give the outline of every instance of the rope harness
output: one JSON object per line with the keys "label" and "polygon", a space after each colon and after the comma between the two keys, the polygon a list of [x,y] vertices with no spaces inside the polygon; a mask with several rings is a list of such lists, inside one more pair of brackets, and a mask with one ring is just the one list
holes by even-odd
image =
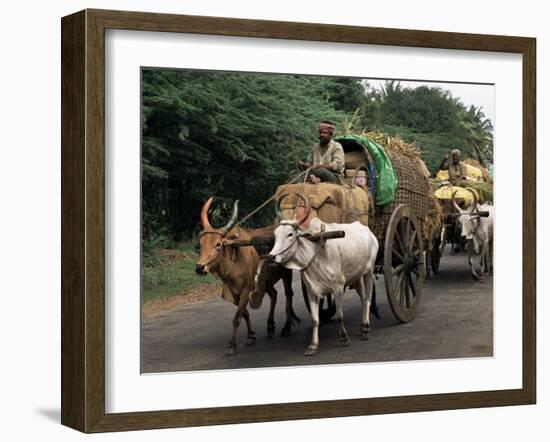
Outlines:
{"label": "rope harness", "polygon": [[[219,235],[222,239],[226,237],[227,233],[236,225],[240,225],[246,221],[269,203],[275,198],[288,186],[294,183],[303,175],[305,176],[303,183],[304,185],[306,181],[311,168],[308,168],[291,179],[288,183],[284,185],[279,193],[276,193],[257,207],[251,212],[242,218],[231,227],[225,234],[214,230],[205,230],[199,233],[199,238],[207,234],[214,234]],[[228,271],[220,274],[220,278],[223,280],[227,278],[231,272],[233,264],[236,260],[237,248],[233,246],[232,250],[231,265]],[[221,255],[219,250],[215,255],[206,262],[203,266],[207,266],[216,260]],[[222,250],[228,245],[223,241],[220,246]]]}
{"label": "rope harness", "polygon": [[[251,212],[239,220],[235,225],[240,225],[246,221],[269,203],[279,195],[284,189],[290,185],[295,183],[295,181],[305,174],[306,179],[309,172],[310,168],[309,168],[297,175],[293,178],[286,184],[282,188],[279,193],[274,194]],[[305,179],[304,182],[305,184]]]}
{"label": "rope harness", "polygon": [[[229,268],[226,272],[220,273],[216,271],[219,275],[222,280],[227,279],[232,270],[233,265],[236,260],[237,249],[233,247],[232,252],[231,260],[231,264]],[[207,234],[214,234],[219,235],[223,240],[227,236],[220,232],[213,230],[206,230],[199,233],[199,238]],[[209,265],[217,259],[218,259],[220,255],[220,251],[219,251],[204,264],[205,267]],[[220,245],[222,250],[227,246],[226,242],[224,240]]]}
{"label": "rope harness", "polygon": [[479,231],[480,224],[480,220],[481,216],[477,213],[475,212],[470,214],[470,218],[472,219],[472,230],[474,234],[477,234],[478,229]]}

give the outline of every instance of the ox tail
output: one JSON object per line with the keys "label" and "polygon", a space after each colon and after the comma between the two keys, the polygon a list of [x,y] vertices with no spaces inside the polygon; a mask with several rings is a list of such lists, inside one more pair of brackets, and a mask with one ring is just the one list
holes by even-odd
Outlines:
{"label": "ox tail", "polygon": [[377,305],[376,300],[376,287],[373,280],[372,283],[372,294],[370,307],[370,311],[378,321],[379,320],[381,319]]}

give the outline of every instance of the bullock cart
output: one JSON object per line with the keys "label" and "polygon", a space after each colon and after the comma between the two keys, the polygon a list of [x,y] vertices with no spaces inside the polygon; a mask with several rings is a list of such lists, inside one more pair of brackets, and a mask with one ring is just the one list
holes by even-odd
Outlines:
{"label": "bullock cart", "polygon": [[[479,238],[478,242],[484,244],[486,234],[492,236],[492,205],[487,203],[487,199],[481,199],[477,190],[473,187],[448,186],[438,188],[434,193],[443,209],[441,228],[430,261],[434,274],[438,271],[439,260],[443,253],[446,244],[451,244],[451,253],[468,250],[468,261],[474,281],[480,278],[473,266],[472,256],[475,251],[474,240]],[[485,268],[488,272],[490,265],[489,256],[485,249],[481,254],[480,261],[484,261],[482,267],[482,275]],[[482,233],[478,225],[490,223],[489,231]],[[491,221],[479,221],[483,218],[491,218]],[[490,237],[488,244],[493,242]]]}
{"label": "bullock cart", "polygon": [[472,195],[463,188],[450,186],[440,187],[435,190],[434,194],[441,209],[441,222],[440,229],[434,234],[433,241],[433,246],[430,250],[428,264],[432,272],[436,275],[439,271],[439,264],[445,248],[447,244],[451,244],[451,253],[464,251],[466,247],[466,242],[462,239],[460,225],[457,220],[458,214],[452,202],[452,197],[455,193],[455,199],[458,205],[463,208],[468,206],[473,200]]}
{"label": "bullock cart", "polygon": [[[434,195],[441,209],[441,223],[438,231],[434,232],[433,241],[433,246],[430,250],[428,265],[434,273],[438,273],[440,260],[447,244],[451,244],[451,253],[464,252],[467,247],[467,241],[463,238],[460,223],[458,219],[461,211],[478,204],[477,202],[484,203],[492,200],[492,184],[484,184],[483,192],[481,193],[474,187],[467,186],[476,184],[463,181],[458,185],[454,186],[450,184],[442,186],[436,183],[433,185]],[[482,218],[489,215],[485,212],[478,212]],[[490,192],[486,190],[489,188]]]}
{"label": "bullock cart", "polygon": [[[419,157],[415,154],[383,148],[365,135],[346,135],[335,138],[343,146],[346,158],[346,183],[340,184],[325,183],[315,184],[305,183],[280,186],[277,192],[281,217],[287,219],[294,216],[295,211],[305,196],[311,208],[311,216],[328,223],[347,223],[358,221],[368,226],[379,241],[379,250],[374,273],[383,276],[389,305],[395,317],[401,322],[408,322],[415,317],[422,295],[422,289],[426,271],[424,257],[425,246],[440,222],[440,211],[422,167]],[[335,314],[335,307],[329,296],[327,302],[320,311],[320,320],[327,320]],[[356,179],[361,171],[362,180]]]}

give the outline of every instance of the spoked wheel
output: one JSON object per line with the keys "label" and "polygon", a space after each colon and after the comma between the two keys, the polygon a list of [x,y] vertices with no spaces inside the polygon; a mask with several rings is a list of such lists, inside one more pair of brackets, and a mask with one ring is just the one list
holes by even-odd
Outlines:
{"label": "spoked wheel", "polygon": [[[332,295],[329,295],[321,298],[319,305],[319,318],[320,322],[327,322],[331,320],[334,316],[336,312],[336,307]],[[303,281],[301,281],[302,291],[303,296],[307,310],[311,312],[307,289]]]}
{"label": "spoked wheel", "polygon": [[409,206],[401,204],[393,212],[386,230],[384,256],[384,273],[386,290],[390,306],[396,318],[402,322],[408,322],[414,318],[421,298],[423,282],[425,277],[424,248],[419,222]]}

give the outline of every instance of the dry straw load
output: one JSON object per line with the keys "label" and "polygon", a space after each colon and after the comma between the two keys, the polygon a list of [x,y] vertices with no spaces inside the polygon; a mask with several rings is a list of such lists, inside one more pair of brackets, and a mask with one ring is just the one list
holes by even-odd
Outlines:
{"label": "dry straw load", "polygon": [[385,149],[412,159],[420,159],[421,155],[421,151],[418,148],[415,143],[407,143],[399,137],[387,135],[376,131],[364,132],[363,135],[365,135]]}
{"label": "dry straw load", "polygon": [[436,197],[431,192],[430,196],[430,200],[431,208],[428,212],[422,224],[422,229],[423,239],[428,242],[435,237],[434,236],[438,234],[442,225],[443,215],[444,217],[443,210]]}
{"label": "dry straw load", "polygon": [[306,183],[279,186],[276,193],[280,199],[280,203],[281,215],[283,219],[293,218],[295,207],[304,204],[297,194],[305,195],[311,207],[311,217],[317,217],[328,223],[349,223],[357,221],[368,226],[369,220],[369,195],[360,187],[327,183],[312,184]]}
{"label": "dry straw load", "polygon": [[466,181],[464,185],[466,187],[470,187],[474,189],[478,193],[479,197],[479,203],[493,203],[493,184],[488,182],[480,181]]}
{"label": "dry straw load", "polygon": [[421,152],[415,144],[406,143],[401,138],[375,132],[366,132],[364,134],[381,146],[389,156],[398,179],[398,185],[394,201],[384,206],[377,206],[371,228],[379,240],[383,239],[391,215],[398,205],[403,204],[409,205],[421,224],[424,241],[428,241],[441,225],[441,208],[434,196],[428,180],[429,172],[420,156]]}
{"label": "dry straw load", "polygon": [[[460,188],[470,187],[477,191],[481,203],[493,203],[493,181],[486,168],[482,167],[477,160],[469,158],[462,161],[466,164],[467,170],[467,179],[454,184]],[[430,184],[435,192],[436,197],[443,200],[447,199],[447,191],[445,190],[439,192],[436,190],[449,186],[448,177],[448,170],[440,170],[437,174],[434,180],[430,180]]]}
{"label": "dry straw load", "polygon": [[493,181],[493,180],[489,173],[487,169],[481,165],[479,161],[472,158],[468,158],[463,161],[466,165],[469,165],[477,168],[481,171],[483,178],[484,181],[492,185]]}

